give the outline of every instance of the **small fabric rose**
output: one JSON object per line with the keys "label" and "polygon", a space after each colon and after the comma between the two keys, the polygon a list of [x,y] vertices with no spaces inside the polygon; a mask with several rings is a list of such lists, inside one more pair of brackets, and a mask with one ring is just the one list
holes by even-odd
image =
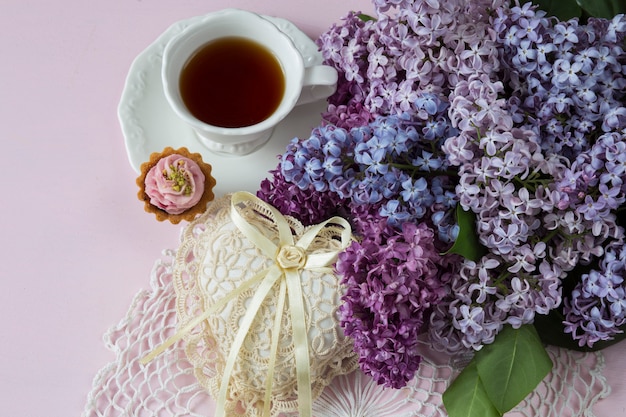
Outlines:
{"label": "small fabric rose", "polygon": [[277,264],[283,269],[301,269],[305,266],[306,262],[306,255],[305,251],[301,248],[297,246],[291,245],[283,245],[280,249],[277,255],[276,260]]}

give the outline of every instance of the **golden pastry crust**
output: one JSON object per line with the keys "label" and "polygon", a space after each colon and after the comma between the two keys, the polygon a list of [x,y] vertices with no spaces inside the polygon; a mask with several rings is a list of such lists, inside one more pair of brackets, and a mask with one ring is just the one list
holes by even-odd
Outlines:
{"label": "golden pastry crust", "polygon": [[[158,221],[163,221],[167,220],[174,224],[178,224],[183,220],[192,221],[198,214],[202,214],[206,210],[208,203],[214,199],[214,194],[212,190],[216,184],[216,180],[211,175],[212,169],[211,165],[203,161],[202,156],[198,153],[190,153],[186,147],[176,149],[168,147],[161,152],[151,153],[149,161],[142,164],[140,168],[141,172],[136,182],[140,189],[137,195],[140,200],[144,202],[144,210],[149,213],[154,213]],[[197,204],[190,208],[179,214],[172,214],[150,203],[150,199],[145,190],[145,182],[146,176],[152,167],[156,165],[158,161],[170,155],[180,155],[196,162],[205,176],[204,189],[203,195]]]}

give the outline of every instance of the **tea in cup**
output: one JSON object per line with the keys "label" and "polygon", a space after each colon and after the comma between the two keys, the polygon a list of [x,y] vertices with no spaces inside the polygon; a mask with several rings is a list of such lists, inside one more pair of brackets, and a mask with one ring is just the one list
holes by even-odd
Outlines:
{"label": "tea in cup", "polygon": [[232,155],[247,155],[262,146],[270,137],[275,126],[287,116],[295,106],[326,98],[335,92],[338,72],[330,66],[320,65],[305,67],[302,55],[291,39],[270,21],[257,14],[237,9],[227,9],[212,14],[185,29],[165,46],[163,57],[162,78],[165,95],[175,113],[194,129],[202,143],[209,149],[215,152]]}

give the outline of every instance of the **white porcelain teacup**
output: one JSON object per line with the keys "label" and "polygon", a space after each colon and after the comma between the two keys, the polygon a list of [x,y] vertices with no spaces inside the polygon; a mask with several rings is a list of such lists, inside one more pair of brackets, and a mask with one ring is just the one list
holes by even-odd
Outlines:
{"label": "white porcelain teacup", "polygon": [[[270,137],[275,126],[288,115],[295,106],[326,98],[335,92],[338,72],[330,66],[320,65],[305,67],[302,55],[289,37],[270,21],[255,13],[237,9],[226,9],[209,15],[204,19],[187,27],[166,45],[163,55],[162,79],[165,95],[174,112],[184,121],[195,130],[202,144],[212,151],[222,154],[237,155],[246,155],[261,147]],[[191,96],[199,91],[193,82],[185,88],[180,77],[188,84],[191,76],[184,74],[202,50],[213,48],[221,42],[225,43],[224,53],[231,52],[233,60],[247,58],[257,52],[232,53],[239,47],[226,43],[232,40],[250,41],[261,46],[275,58],[282,72],[283,92],[265,110],[266,114],[244,120],[214,121],[209,118],[225,109],[223,117],[245,115],[244,105],[253,101],[242,97],[254,91],[254,102],[249,111],[265,106],[274,92],[272,88],[257,93],[255,88],[268,87],[269,82],[254,80],[252,88],[234,88],[246,84],[242,81],[229,84],[232,73],[242,77],[256,77],[264,71],[250,70],[248,66],[257,63],[230,63],[237,68],[228,68],[225,62],[232,60],[221,55],[211,55],[206,60],[210,63],[219,62],[221,67],[210,69],[215,72],[212,78],[214,83],[207,86],[201,101],[206,97],[206,103],[211,104],[212,109],[194,110]],[[201,68],[200,74],[210,71]],[[222,76],[230,80],[223,83]],[[227,96],[219,96],[219,90]]]}

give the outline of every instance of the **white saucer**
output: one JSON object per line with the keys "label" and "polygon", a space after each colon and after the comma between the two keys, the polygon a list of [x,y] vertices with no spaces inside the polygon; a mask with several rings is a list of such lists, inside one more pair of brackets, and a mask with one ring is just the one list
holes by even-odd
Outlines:
{"label": "white saucer", "polygon": [[[207,16],[199,16],[175,23],[135,59],[130,68],[119,105],[118,114],[130,163],[134,170],[139,172],[141,164],[149,159],[150,153],[162,151],[167,145],[174,148],[187,147],[190,151],[202,154],[204,161],[211,164],[213,168],[212,173],[217,182],[214,192],[217,197],[229,192],[242,191],[257,192],[260,183],[278,163],[278,155],[284,153],[286,145],[294,137],[308,137],[312,129],[319,124],[322,112],[326,109],[326,100],[296,107],[275,129],[268,143],[254,153],[239,157],[229,157],[211,152],[200,143],[192,129],[179,119],[170,108],[163,93],[161,78],[162,53],[168,41],[189,25]],[[273,17],[264,16],[286,33],[294,42],[302,53],[306,66],[317,65],[322,62],[322,57],[315,43],[289,21]]]}

